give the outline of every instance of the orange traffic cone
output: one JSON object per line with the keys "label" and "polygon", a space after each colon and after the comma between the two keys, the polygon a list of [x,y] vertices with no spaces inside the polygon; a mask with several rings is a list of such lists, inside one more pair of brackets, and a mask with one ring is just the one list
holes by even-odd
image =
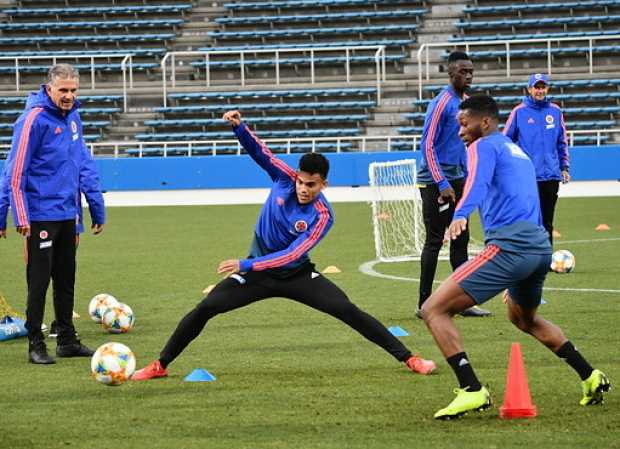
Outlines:
{"label": "orange traffic cone", "polygon": [[527,377],[523,361],[520,345],[518,342],[512,344],[508,368],[506,386],[504,399],[504,403],[500,408],[500,418],[506,419],[519,418],[531,418],[537,416],[537,411],[536,406],[532,403],[528,385]]}

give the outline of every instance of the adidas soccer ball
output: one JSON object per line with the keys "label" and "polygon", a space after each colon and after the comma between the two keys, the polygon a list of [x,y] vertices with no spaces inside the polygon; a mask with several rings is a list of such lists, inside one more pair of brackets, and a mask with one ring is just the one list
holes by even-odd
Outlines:
{"label": "adidas soccer ball", "polygon": [[97,295],[90,300],[88,311],[91,319],[97,323],[101,323],[102,315],[105,310],[109,307],[114,306],[119,304],[118,300],[113,296],[107,293],[103,293]]}
{"label": "adidas soccer ball", "polygon": [[135,371],[136,365],[136,360],[132,351],[125,345],[120,343],[110,342],[99,347],[96,351],[91,360],[91,371],[94,379],[103,384],[111,386],[120,385],[129,379]]}
{"label": "adidas soccer ball", "polygon": [[566,250],[559,250],[553,253],[552,258],[551,268],[554,272],[559,273],[570,273],[574,269],[575,265],[575,257],[570,251]]}
{"label": "adidas soccer ball", "polygon": [[118,304],[107,308],[103,313],[101,322],[102,326],[107,332],[116,334],[129,332],[128,331],[133,327],[135,319],[133,311],[129,306],[123,303],[118,303]]}

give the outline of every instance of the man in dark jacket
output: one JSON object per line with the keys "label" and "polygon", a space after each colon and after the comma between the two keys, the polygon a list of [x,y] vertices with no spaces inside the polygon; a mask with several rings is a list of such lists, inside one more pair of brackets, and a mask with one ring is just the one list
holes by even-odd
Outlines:
{"label": "man in dark jacket", "polygon": [[79,73],[70,64],[56,64],[49,69],[47,83],[35,94],[31,94],[24,112],[15,123],[11,150],[7,161],[5,181],[8,187],[10,203],[17,232],[26,238],[27,274],[28,294],[26,316],[29,344],[29,361],[36,364],[56,363],[48,354],[41,328],[45,307],[45,298],[50,279],[53,280],[55,316],[58,328],[57,357],[92,357],[93,351],[78,341],[72,319],[76,263],[76,224],[79,220],[81,205],[79,191],[84,194],[89,205],[94,235],[101,233],[105,222],[104,204],[95,164],[84,142],[81,122],[78,111],[77,91],[79,86]]}

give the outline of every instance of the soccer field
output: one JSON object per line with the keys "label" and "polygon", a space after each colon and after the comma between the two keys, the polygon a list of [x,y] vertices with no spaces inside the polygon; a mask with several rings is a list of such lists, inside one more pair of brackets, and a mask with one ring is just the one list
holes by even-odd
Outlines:
{"label": "soccer field", "polygon": [[[199,338],[169,367],[170,378],[113,387],[102,386],[91,378],[89,359],[59,359],[56,365],[37,366],[27,363],[27,339],[0,343],[0,378],[3,393],[0,415],[0,440],[6,448],[247,448],[550,448],[620,448],[620,402],[618,390],[613,388],[603,406],[580,407],[580,378],[563,362],[532,339],[516,330],[505,318],[505,307],[498,297],[486,305],[496,316],[486,319],[457,319],[471,360],[482,382],[489,386],[495,407],[448,423],[432,420],[434,412],[451,402],[456,381],[422,322],[412,317],[417,295],[418,263],[376,264],[375,271],[405,279],[395,280],[373,277],[359,271],[360,265],[375,258],[369,205],[363,203],[335,204],[336,222],[330,234],[311,254],[319,270],[334,264],[343,272],[329,275],[361,307],[389,326],[400,326],[411,334],[402,340],[412,349],[438,362],[438,375],[416,376],[381,350],[335,320],[291,301],[267,300],[213,319]],[[108,208],[109,224],[101,236],[84,235],[79,250],[75,308],[83,317],[75,322],[83,342],[94,348],[110,340],[125,343],[135,352],[139,368],[154,359],[181,317],[201,299],[203,288],[220,280],[215,270],[220,260],[246,256],[259,206]],[[617,331],[620,320],[620,198],[561,198],[555,224],[563,237],[556,240],[556,249],[570,249],[578,260],[573,274],[548,276],[541,314],[559,325],[591,363],[608,374],[614,388],[620,381],[620,338]],[[539,416],[529,420],[500,420],[497,412],[502,402],[510,343],[521,342],[533,400]],[[15,308],[23,311],[26,294],[21,240],[12,229],[7,240],[0,241],[0,290]],[[86,314],[90,297],[105,291],[133,307],[137,322],[131,334],[108,336]],[[218,378],[215,382],[189,383],[182,379],[195,368],[206,368]],[[47,301],[46,324],[52,320],[51,293]],[[447,276],[447,262],[441,262],[437,279]],[[611,231],[594,231],[599,222],[609,224]],[[48,340],[52,354],[56,344]],[[474,235],[482,234],[475,224]]]}

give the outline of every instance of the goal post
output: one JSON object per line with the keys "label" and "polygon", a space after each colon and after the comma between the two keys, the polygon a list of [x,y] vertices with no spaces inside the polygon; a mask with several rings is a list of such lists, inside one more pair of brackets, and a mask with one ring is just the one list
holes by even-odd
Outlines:
{"label": "goal post", "polygon": [[371,189],[373,193],[372,205],[373,227],[376,255],[377,259],[385,262],[413,260],[420,257],[424,241],[425,234],[422,216],[422,205],[419,191],[416,187],[416,162],[414,158],[388,162],[374,162],[369,165],[369,176]]}
{"label": "goal post", "polygon": [[[415,159],[405,159],[389,162],[374,162],[369,165],[369,176],[372,193],[372,213],[374,240],[377,260],[384,262],[411,261],[420,259],[425,239],[425,230],[422,211],[422,202],[416,179],[417,168]],[[484,245],[472,238],[468,250],[470,255],[480,252]],[[448,245],[444,245],[440,252],[439,259],[444,260],[449,258]]]}

